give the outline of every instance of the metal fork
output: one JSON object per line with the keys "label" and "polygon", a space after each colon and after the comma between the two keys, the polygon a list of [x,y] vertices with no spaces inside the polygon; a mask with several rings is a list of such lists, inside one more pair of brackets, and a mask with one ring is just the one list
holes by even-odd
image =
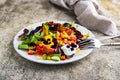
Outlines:
{"label": "metal fork", "polygon": [[110,43],[103,43],[105,44],[101,43],[98,39],[85,39],[87,40],[78,41],[78,43],[81,49],[85,49],[96,48],[100,48],[102,46],[120,46],[120,42]]}

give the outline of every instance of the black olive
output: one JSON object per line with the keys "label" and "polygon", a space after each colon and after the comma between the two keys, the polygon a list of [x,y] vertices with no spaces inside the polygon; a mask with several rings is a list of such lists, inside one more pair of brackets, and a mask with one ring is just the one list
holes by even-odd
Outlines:
{"label": "black olive", "polygon": [[68,23],[64,23],[63,26],[66,27],[70,27],[72,25]]}
{"label": "black olive", "polygon": [[24,29],[24,33],[28,33],[30,31],[28,29]]}
{"label": "black olive", "polygon": [[51,25],[49,28],[49,30],[56,31],[57,31],[58,24],[53,24],[55,25]]}

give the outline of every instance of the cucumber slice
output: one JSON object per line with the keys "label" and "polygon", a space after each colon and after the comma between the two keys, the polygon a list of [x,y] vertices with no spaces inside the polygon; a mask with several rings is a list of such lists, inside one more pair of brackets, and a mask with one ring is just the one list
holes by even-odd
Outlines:
{"label": "cucumber slice", "polygon": [[61,54],[52,54],[49,56],[53,57],[51,56],[59,56],[57,57],[61,58]]}
{"label": "cucumber slice", "polygon": [[60,61],[60,58],[57,56],[53,56],[52,55],[51,60],[57,61]]}
{"label": "cucumber slice", "polygon": [[29,46],[26,44],[19,44],[18,47],[18,49],[29,49]]}

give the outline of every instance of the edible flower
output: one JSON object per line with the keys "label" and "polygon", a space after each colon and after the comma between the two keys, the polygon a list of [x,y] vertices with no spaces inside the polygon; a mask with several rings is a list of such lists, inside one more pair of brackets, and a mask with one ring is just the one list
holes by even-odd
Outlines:
{"label": "edible flower", "polygon": [[88,34],[83,35],[82,39],[88,39],[86,38],[90,37],[90,33],[86,33]]}
{"label": "edible flower", "polygon": [[42,45],[46,45],[46,46],[50,47],[54,45],[52,36],[51,35],[47,35],[43,38],[45,39],[40,43],[40,46],[42,42]]}
{"label": "edible flower", "polygon": [[31,35],[39,31],[37,30],[32,30],[29,35]]}
{"label": "edible flower", "polygon": [[61,47],[61,48],[66,56],[71,56],[76,53],[76,49],[78,48],[77,44],[73,43],[69,44],[67,44]]}

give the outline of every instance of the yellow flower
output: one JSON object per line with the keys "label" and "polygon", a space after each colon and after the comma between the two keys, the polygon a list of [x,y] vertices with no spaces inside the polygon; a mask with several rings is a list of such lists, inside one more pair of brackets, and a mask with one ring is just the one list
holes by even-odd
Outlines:
{"label": "yellow flower", "polygon": [[44,41],[41,42],[40,45],[45,45],[49,47],[53,46],[54,45],[52,36],[51,35],[47,35],[44,37]]}
{"label": "yellow flower", "polygon": [[85,34],[82,38],[83,39],[88,39],[86,38],[90,37],[90,33]]}
{"label": "yellow flower", "polygon": [[53,39],[51,35],[47,35],[43,38],[46,40],[52,41]]}

